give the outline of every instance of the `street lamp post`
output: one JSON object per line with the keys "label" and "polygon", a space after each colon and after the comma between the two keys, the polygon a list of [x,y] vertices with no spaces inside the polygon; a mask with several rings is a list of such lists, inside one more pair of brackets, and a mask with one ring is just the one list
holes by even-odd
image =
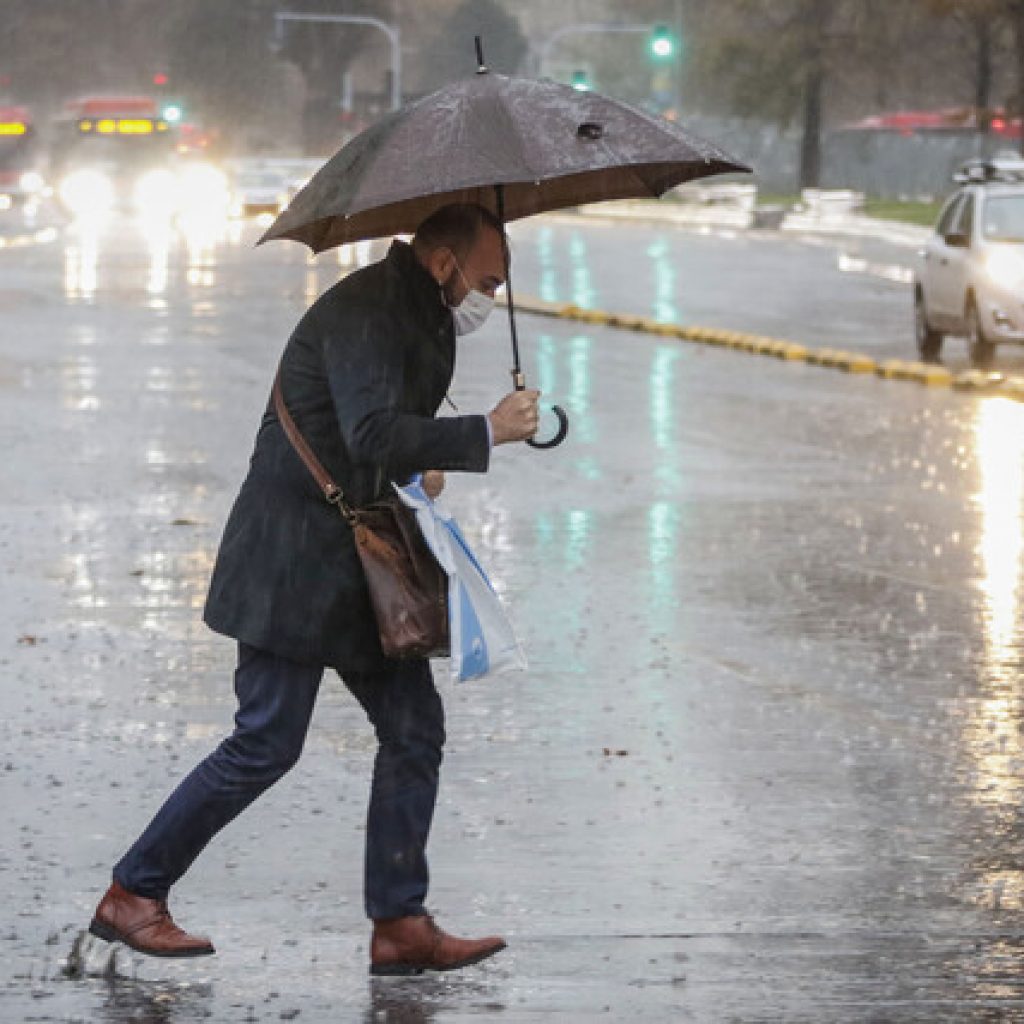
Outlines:
{"label": "street lamp post", "polygon": [[283,27],[285,22],[302,22],[341,23],[365,25],[381,30],[389,40],[391,51],[391,110],[397,110],[401,105],[401,69],[402,59],[399,27],[373,17],[354,15],[307,13],[279,12],[275,14],[275,31],[279,42],[283,37]]}

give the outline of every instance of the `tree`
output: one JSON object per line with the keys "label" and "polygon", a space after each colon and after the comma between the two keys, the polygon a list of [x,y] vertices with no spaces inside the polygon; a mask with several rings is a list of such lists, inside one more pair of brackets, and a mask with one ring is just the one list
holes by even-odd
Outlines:
{"label": "tree", "polygon": [[109,90],[143,91],[150,82],[154,67],[162,65],[166,26],[172,17],[167,5],[159,0],[93,0],[88,4],[71,0],[3,0],[3,29],[0,33],[0,75],[5,83],[0,90],[14,100],[34,106],[41,116],[76,94]]}
{"label": "tree", "polygon": [[891,108],[955,106],[979,108],[984,123],[1006,78],[1009,11],[1019,9],[1018,106],[1024,110],[1024,0],[919,0],[896,4],[888,0],[719,0],[713,5],[692,4],[688,9],[688,34],[693,40],[686,92],[702,96],[714,110],[760,119],[786,127],[797,123],[801,129],[800,188],[819,183],[823,132],[828,124]]}
{"label": "tree", "polygon": [[747,116],[758,116],[783,125],[799,121],[802,129],[799,187],[816,187],[820,180],[824,93],[838,52],[838,38],[833,31],[841,22],[845,0],[723,0],[714,7],[712,30],[705,23],[705,38],[691,71],[720,83],[731,111]]}
{"label": "tree", "polygon": [[1014,4],[1003,0],[921,0],[925,14],[949,20],[960,29],[960,34],[973,52],[973,87],[972,104],[976,113],[979,133],[987,134],[991,124],[997,55],[997,48],[1005,29]]}
{"label": "tree", "polygon": [[1011,26],[1015,59],[1016,83],[1014,101],[1011,105],[1011,112],[1018,117],[1024,117],[1024,0],[1006,0],[1006,14]]}
{"label": "tree", "polygon": [[26,0],[11,0],[5,6],[3,16],[3,30],[0,34],[0,70],[11,98],[49,108],[79,89],[89,70],[95,63],[87,32],[82,34],[79,15],[72,0],[58,0],[42,5]]}
{"label": "tree", "polygon": [[452,80],[475,72],[477,67],[474,43],[474,36],[480,36],[483,42],[485,61],[490,70],[512,75],[519,69],[527,50],[527,42],[520,29],[518,21],[504,10],[495,0],[465,0],[440,26],[434,38],[427,44],[423,84],[425,91],[430,91]]}
{"label": "tree", "polygon": [[286,72],[281,60],[271,51],[274,6],[262,0],[240,4],[232,0],[181,0],[175,5],[179,16],[169,32],[167,67],[169,74],[168,92],[184,101],[188,116],[194,116],[219,134],[228,148],[272,149],[283,124],[281,104],[286,91]]}
{"label": "tree", "polygon": [[[373,27],[352,23],[308,22],[285,22],[283,30],[283,46],[281,55],[299,70],[305,82],[306,92],[303,133],[306,149],[311,152],[328,151],[337,146],[341,132],[338,120],[343,78],[359,55],[372,47],[383,47],[385,43],[382,33]],[[281,7],[300,13],[372,17],[387,22],[391,20],[390,4],[382,0],[290,0]],[[387,109],[391,70],[385,59],[385,70],[379,81],[380,108]]]}

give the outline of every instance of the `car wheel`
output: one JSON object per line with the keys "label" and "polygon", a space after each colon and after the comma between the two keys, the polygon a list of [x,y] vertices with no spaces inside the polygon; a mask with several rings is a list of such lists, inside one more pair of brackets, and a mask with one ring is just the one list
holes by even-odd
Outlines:
{"label": "car wheel", "polygon": [[915,293],[914,313],[915,319],[915,335],[918,353],[922,360],[929,363],[940,363],[943,335],[931,328],[928,322],[923,293],[918,289]]}
{"label": "car wheel", "polygon": [[972,366],[978,369],[989,369],[994,359],[996,345],[985,336],[976,302],[973,296],[968,299],[966,314],[966,322],[969,347],[969,358]]}

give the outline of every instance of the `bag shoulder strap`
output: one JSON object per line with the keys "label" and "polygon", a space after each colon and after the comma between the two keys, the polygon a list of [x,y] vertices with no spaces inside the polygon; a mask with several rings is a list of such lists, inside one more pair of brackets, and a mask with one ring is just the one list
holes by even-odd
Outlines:
{"label": "bag shoulder strap", "polygon": [[343,492],[317,458],[306,440],[298,429],[284,402],[281,385],[281,372],[278,368],[273,387],[273,401],[275,410],[286,434],[296,452],[323,492],[327,501],[338,506],[339,510],[347,517],[351,515],[351,511],[344,499]]}

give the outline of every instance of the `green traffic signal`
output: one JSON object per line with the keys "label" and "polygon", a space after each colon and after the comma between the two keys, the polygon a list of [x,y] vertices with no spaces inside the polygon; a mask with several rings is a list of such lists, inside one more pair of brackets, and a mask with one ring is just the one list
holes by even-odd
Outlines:
{"label": "green traffic signal", "polygon": [[171,124],[175,124],[181,121],[183,113],[181,106],[175,103],[171,103],[164,106],[162,110],[162,116],[164,120]]}
{"label": "green traffic signal", "polygon": [[655,27],[650,40],[649,46],[652,56],[659,60],[666,60],[672,57],[676,50],[676,43],[672,35],[667,27],[659,25]]}
{"label": "green traffic signal", "polygon": [[583,70],[577,70],[572,73],[571,85],[574,90],[582,92],[590,91],[590,85],[587,72]]}

